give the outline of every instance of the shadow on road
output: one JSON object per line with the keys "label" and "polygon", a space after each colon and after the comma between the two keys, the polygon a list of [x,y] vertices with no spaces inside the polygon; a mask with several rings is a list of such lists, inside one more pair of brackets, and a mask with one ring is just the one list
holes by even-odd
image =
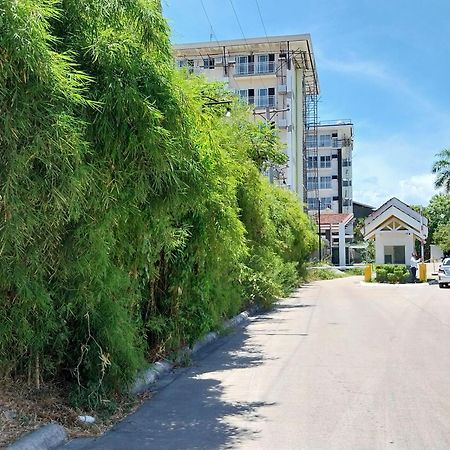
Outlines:
{"label": "shadow on road", "polygon": [[156,386],[156,394],[134,413],[115,426],[111,431],[96,439],[88,440],[76,440],[66,445],[64,449],[162,449],[199,449],[232,448],[242,439],[255,438],[257,433],[251,430],[233,425],[233,417],[244,416],[248,422],[263,420],[261,409],[273,404],[260,402],[231,402],[224,399],[221,377],[222,371],[246,369],[264,364],[265,358],[260,347],[248,342],[250,337],[245,329],[241,329],[232,334],[220,339],[199,353],[191,367],[180,369],[164,378]]}

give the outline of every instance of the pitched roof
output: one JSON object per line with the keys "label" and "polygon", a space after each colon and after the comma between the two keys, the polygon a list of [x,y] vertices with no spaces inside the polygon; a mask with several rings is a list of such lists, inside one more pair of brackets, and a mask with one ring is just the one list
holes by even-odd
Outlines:
{"label": "pitched roof", "polygon": [[372,238],[378,230],[385,226],[386,222],[394,217],[404,224],[414,235],[421,239],[426,239],[428,232],[428,220],[423,216],[398,199],[394,197],[386,202],[370,215],[365,220],[363,233],[366,240]]}
{"label": "pitched roof", "polygon": [[397,198],[393,197],[387,201],[366,218],[365,225],[367,226],[374,220],[391,207],[395,207],[401,211],[415,220],[425,225],[428,225],[428,219],[417,212],[411,208],[406,204]]}
{"label": "pitched roof", "polygon": [[343,223],[347,224],[353,217],[353,214],[349,213],[321,213],[320,221],[321,225],[327,225],[332,224],[330,225],[336,224]]}

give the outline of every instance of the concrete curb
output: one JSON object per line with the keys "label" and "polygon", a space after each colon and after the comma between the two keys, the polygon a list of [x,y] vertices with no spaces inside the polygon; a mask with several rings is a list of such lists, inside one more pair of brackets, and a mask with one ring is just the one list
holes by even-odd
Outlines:
{"label": "concrete curb", "polygon": [[[51,423],[27,434],[14,443],[7,447],[6,450],[49,450],[55,448],[64,444],[68,437],[67,433],[61,425]],[[175,366],[175,362],[164,360],[160,360],[153,364],[147,369],[141,372],[136,378],[135,382],[130,390],[131,394],[136,395],[146,390],[163,375],[171,371]],[[192,348],[186,347],[180,350],[177,354],[175,361],[181,361],[186,355],[189,356],[194,354],[207,345],[213,342],[219,338],[220,332],[210,332],[203,338],[194,344]],[[223,323],[224,330],[228,330],[236,327],[244,322],[252,315],[260,311],[260,307],[255,306]]]}
{"label": "concrete curb", "polygon": [[40,428],[27,434],[14,443],[7,447],[6,450],[47,450],[55,448],[63,444],[67,439],[67,433],[63,426],[53,423],[42,426],[41,428]]}
{"label": "concrete curb", "polygon": [[[131,394],[136,395],[145,391],[163,375],[169,372],[175,367],[175,363],[167,360],[161,360],[151,365],[148,369],[141,372],[137,377],[135,382],[130,390]],[[186,347],[180,350],[177,354],[175,361],[181,361],[186,356],[190,356],[196,353],[202,348],[218,339],[221,333],[213,331],[209,333],[191,347]],[[236,327],[248,319],[252,315],[258,312],[261,308],[255,306],[226,321],[223,325],[225,331]]]}

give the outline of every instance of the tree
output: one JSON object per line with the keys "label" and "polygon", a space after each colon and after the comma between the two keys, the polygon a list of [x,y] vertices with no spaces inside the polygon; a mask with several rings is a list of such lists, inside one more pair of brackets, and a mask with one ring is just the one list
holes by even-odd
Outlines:
{"label": "tree", "polygon": [[435,183],[436,188],[444,188],[446,192],[450,194],[450,149],[444,149],[437,154],[438,160],[433,164],[432,169],[432,173],[436,174],[436,178]]}
{"label": "tree", "polygon": [[441,225],[439,225],[433,235],[434,240],[437,244],[442,249],[444,253],[446,253],[450,252],[450,221],[449,223]]}
{"label": "tree", "polygon": [[428,219],[428,223],[429,237],[428,242],[434,243],[440,246],[445,250],[447,239],[447,231],[450,227],[450,196],[443,194],[437,194],[431,198],[429,205],[424,209],[424,214]]}

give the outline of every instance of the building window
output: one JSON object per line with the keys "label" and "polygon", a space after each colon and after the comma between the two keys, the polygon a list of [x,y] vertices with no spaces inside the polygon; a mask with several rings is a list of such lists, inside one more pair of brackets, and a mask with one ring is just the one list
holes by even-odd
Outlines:
{"label": "building window", "polygon": [[203,68],[206,69],[214,69],[215,67],[215,63],[214,58],[208,57],[203,59]]}
{"label": "building window", "polygon": [[249,55],[247,56],[238,56],[236,60],[236,74],[241,75],[243,75],[254,74],[255,70],[254,69],[254,57],[253,55]]}
{"label": "building window", "polygon": [[318,199],[316,198],[308,198],[308,209],[311,210],[318,210]]}
{"label": "building window", "polygon": [[262,89],[258,89],[257,106],[260,107],[267,107],[274,106],[275,104],[275,88],[260,88]]}
{"label": "building window", "polygon": [[318,178],[313,176],[311,177],[312,176],[308,177],[307,178],[307,189],[310,190],[317,189],[318,187]]}
{"label": "building window", "polygon": [[343,187],[351,187],[352,185],[352,180],[344,179],[343,182]]}
{"label": "building window", "polygon": [[313,148],[317,147],[317,136],[315,135],[306,135],[306,147],[309,148]]}
{"label": "building window", "polygon": [[190,59],[182,59],[177,61],[177,64],[179,68],[186,68],[190,74],[194,72],[194,60]]}
{"label": "building window", "polygon": [[331,209],[332,204],[332,200],[331,197],[322,197],[320,200],[320,206],[322,210],[327,208]]}
{"label": "building window", "polygon": [[242,100],[251,105],[255,103],[255,98],[254,89],[240,89],[242,90],[237,90],[236,92]]}
{"label": "building window", "polygon": [[307,163],[308,170],[309,169],[319,168],[318,167],[318,160],[317,156],[308,156]]}
{"label": "building window", "polygon": [[325,156],[320,156],[320,168],[330,168],[331,166],[331,155],[323,155]]}
{"label": "building window", "polygon": [[331,176],[321,176],[320,179],[320,189],[330,189],[331,187]]}
{"label": "building window", "polygon": [[319,135],[319,147],[331,147],[331,135],[329,134]]}
{"label": "building window", "polygon": [[257,72],[260,73],[273,73],[275,70],[275,55],[273,54],[267,54],[265,55],[258,55],[257,58]]}
{"label": "building window", "polygon": [[342,163],[343,167],[350,167],[352,164],[351,159],[347,158],[346,158],[342,160]]}

